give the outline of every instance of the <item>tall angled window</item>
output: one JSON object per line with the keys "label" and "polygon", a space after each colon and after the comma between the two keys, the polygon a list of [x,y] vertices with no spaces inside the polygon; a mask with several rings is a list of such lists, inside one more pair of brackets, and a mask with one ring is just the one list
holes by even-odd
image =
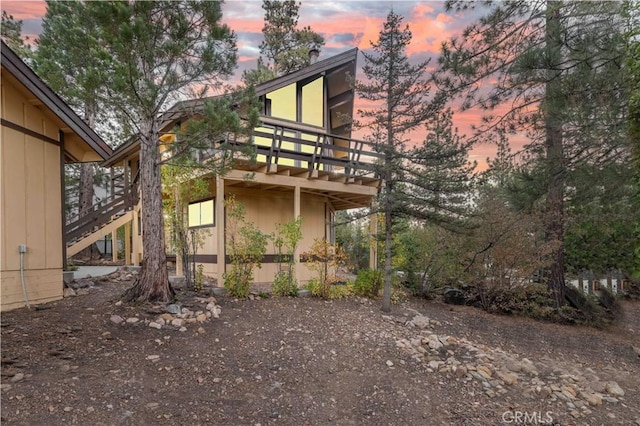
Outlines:
{"label": "tall angled window", "polygon": [[214,199],[211,199],[188,204],[188,219],[189,227],[214,226]]}

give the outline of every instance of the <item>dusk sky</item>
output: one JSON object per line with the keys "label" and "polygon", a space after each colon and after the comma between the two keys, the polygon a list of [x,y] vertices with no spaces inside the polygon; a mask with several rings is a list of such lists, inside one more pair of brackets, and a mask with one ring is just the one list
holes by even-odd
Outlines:
{"label": "dusk sky", "polygon": [[[326,43],[320,55],[320,60],[355,47],[362,50],[370,47],[369,40],[376,40],[388,13],[392,8],[398,14],[404,16],[413,34],[412,42],[407,52],[412,62],[419,62],[431,57],[434,64],[442,42],[457,34],[476,17],[469,12],[459,15],[445,12],[443,2],[437,1],[327,1],[303,0],[300,9],[299,26],[309,26],[315,31],[324,36]],[[264,13],[261,7],[262,1],[236,1],[230,0],[223,5],[223,21],[237,33],[239,55],[238,68],[235,79],[238,79],[244,69],[255,67],[261,41]],[[41,30],[41,19],[47,7],[44,1],[10,1],[2,0],[1,7],[18,20],[23,20],[23,33],[33,41]],[[456,111],[455,122],[461,133],[468,132],[470,124],[479,121],[479,114],[474,112],[460,113]],[[471,159],[483,164],[487,156],[491,156],[495,149],[490,146],[479,146],[472,152]],[[362,67],[364,60],[360,57],[358,65]],[[414,138],[421,138],[418,133]]]}

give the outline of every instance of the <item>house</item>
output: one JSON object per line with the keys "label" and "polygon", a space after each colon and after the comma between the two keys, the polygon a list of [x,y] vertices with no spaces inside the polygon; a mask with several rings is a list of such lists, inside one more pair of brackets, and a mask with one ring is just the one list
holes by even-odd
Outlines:
{"label": "house", "polygon": [[64,167],[66,163],[103,161],[112,155],[112,149],[3,42],[1,48],[1,94],[0,186],[0,310],[8,310],[28,304],[38,304],[62,298],[63,292],[63,267],[66,257],[66,247],[63,232],[65,222],[64,211]]}
{"label": "house", "polygon": [[[300,260],[300,254],[309,249],[316,238],[333,240],[332,220],[337,210],[368,207],[378,192],[379,181],[373,174],[372,164],[380,157],[367,143],[350,137],[355,93],[350,82],[356,71],[357,49],[353,49],[259,85],[255,89],[261,103],[260,125],[254,130],[251,140],[232,140],[227,142],[238,144],[252,143],[256,151],[256,159],[238,160],[231,171],[222,176],[207,176],[209,192],[206,196],[190,200],[188,207],[189,227],[208,230],[204,243],[195,256],[195,262],[203,265],[205,275],[217,278],[219,283],[230,261],[226,254],[225,215],[224,200],[232,195],[246,207],[246,220],[254,222],[264,233],[276,232],[276,223],[284,223],[298,216],[302,217],[302,240],[294,257],[301,266],[296,268],[298,282],[306,282],[313,276]],[[132,139],[117,148],[103,166],[113,168],[128,188],[137,182],[139,141]],[[139,205],[128,205],[127,218],[125,260],[137,265],[143,258],[139,217]],[[171,142],[173,128],[198,113],[204,100],[180,102],[163,115],[162,142]],[[263,260],[263,267],[255,272],[255,282],[270,283],[277,271],[275,248],[271,246]],[[216,142],[212,140],[212,150],[201,153],[202,162],[216,152]],[[113,217],[115,209],[107,213]]]}

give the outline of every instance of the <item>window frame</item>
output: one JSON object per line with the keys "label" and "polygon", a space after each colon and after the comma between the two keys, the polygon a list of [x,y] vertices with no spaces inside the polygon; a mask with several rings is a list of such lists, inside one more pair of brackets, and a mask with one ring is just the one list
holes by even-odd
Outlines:
{"label": "window frame", "polygon": [[[199,199],[201,200],[190,201],[187,205],[187,228],[190,229],[208,228],[216,226],[216,210],[215,197],[209,197],[211,198]],[[212,201],[212,219],[211,223],[202,224],[201,219],[200,224],[191,226],[190,224],[191,218],[189,210],[191,205],[201,204]],[[200,219],[202,218],[201,211],[201,206],[200,209]]]}

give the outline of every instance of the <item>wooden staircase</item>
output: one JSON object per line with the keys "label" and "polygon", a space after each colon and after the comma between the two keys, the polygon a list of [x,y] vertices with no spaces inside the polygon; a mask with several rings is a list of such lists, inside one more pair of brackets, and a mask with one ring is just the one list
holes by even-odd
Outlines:
{"label": "wooden staircase", "polygon": [[67,256],[72,256],[109,234],[133,219],[133,208],[138,202],[137,182],[132,185],[128,185],[124,182],[116,182],[120,179],[112,179],[111,186],[111,196],[93,206],[92,210],[81,216],[73,217],[64,228]]}

